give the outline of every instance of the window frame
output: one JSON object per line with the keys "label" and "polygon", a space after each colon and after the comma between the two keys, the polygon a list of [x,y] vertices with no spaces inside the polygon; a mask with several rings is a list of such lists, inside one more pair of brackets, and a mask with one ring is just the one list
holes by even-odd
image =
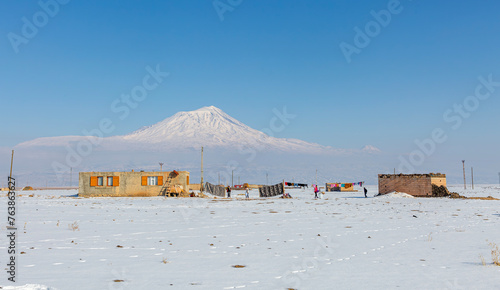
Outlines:
{"label": "window frame", "polygon": [[95,186],[99,187],[103,187],[104,185],[104,176],[97,176],[97,185]]}
{"label": "window frame", "polygon": [[148,176],[147,179],[147,185],[150,186],[157,186],[158,184],[158,176]]}
{"label": "window frame", "polygon": [[114,182],[114,177],[112,176],[107,176],[107,186],[115,186],[113,180]]}

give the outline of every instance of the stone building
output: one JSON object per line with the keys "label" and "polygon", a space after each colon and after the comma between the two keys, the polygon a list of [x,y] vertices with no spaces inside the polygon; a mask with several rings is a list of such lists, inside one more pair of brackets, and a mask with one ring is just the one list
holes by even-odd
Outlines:
{"label": "stone building", "polygon": [[189,171],[156,172],[132,171],[130,172],[79,172],[79,196],[87,197],[94,196],[100,196],[104,197],[113,196],[150,196],[167,195],[172,192],[178,195],[189,190]]}
{"label": "stone building", "polygon": [[446,187],[446,175],[438,173],[432,173],[428,174],[378,174],[379,194],[386,194],[394,191],[407,193],[413,196],[417,196],[424,197],[433,196],[433,185]]}

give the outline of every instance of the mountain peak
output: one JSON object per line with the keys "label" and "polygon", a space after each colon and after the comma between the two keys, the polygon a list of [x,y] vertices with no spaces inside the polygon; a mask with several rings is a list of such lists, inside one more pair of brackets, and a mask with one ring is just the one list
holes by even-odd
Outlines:
{"label": "mountain peak", "polygon": [[207,106],[200,108],[196,110],[192,111],[193,112],[223,112],[222,110],[214,106]]}
{"label": "mountain peak", "polygon": [[219,118],[236,120],[231,117],[223,111],[220,109],[214,106],[207,106],[191,111],[180,112],[176,114],[178,114],[183,115],[181,114],[198,115],[203,116],[207,115],[212,117],[213,118]]}
{"label": "mountain peak", "polygon": [[228,115],[220,109],[214,106],[207,106],[196,110],[180,112],[151,126],[139,130],[127,135],[123,136],[124,139],[137,142],[154,143],[169,142],[176,141],[199,145],[201,144],[226,145],[242,142],[249,139],[254,140],[258,138],[262,133],[247,126]]}
{"label": "mountain peak", "polygon": [[365,146],[360,150],[367,153],[381,153],[382,151],[376,147],[372,145],[367,145]]}

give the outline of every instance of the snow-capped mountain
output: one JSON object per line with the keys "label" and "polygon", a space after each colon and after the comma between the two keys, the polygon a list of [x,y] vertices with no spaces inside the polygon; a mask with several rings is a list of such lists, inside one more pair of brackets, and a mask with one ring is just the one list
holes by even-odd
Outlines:
{"label": "snow-capped mountain", "polygon": [[[244,124],[213,106],[208,106],[194,111],[180,112],[162,121],[151,126],[145,127],[126,135],[101,138],[89,136],[69,136],[40,138],[22,143],[17,146],[21,148],[32,147],[64,147],[73,145],[86,140],[95,144],[95,149],[115,151],[120,150],[160,150],[201,148],[199,147],[245,150],[250,148],[258,150],[303,153],[334,153],[339,154],[348,153],[354,150],[343,150],[295,139],[278,138],[269,136]],[[354,151],[369,153],[380,152],[376,147],[368,146],[363,149]]]}
{"label": "snow-capped mountain", "polygon": [[180,139],[189,139],[189,141],[200,140],[216,145],[223,145],[232,142],[241,142],[247,139],[257,139],[262,137],[262,133],[247,126],[233,118],[214,106],[209,106],[194,111],[184,112],[180,112],[158,123],[151,126],[142,128],[132,133],[121,137],[125,140],[128,140],[136,142],[153,143],[177,141]]}
{"label": "snow-capped mountain", "polygon": [[194,111],[184,112],[180,112],[152,126],[143,128],[125,136],[118,136],[111,138],[115,141],[121,140],[129,143],[142,144],[158,144],[164,147],[173,147],[180,148],[184,147],[199,148],[200,146],[211,147],[221,147],[238,149],[248,147],[264,149],[287,151],[314,152],[331,149],[332,148],[295,139],[287,139],[271,137],[240,122],[214,106],[208,106]]}
{"label": "snow-capped mountain", "polygon": [[364,146],[361,150],[362,152],[375,154],[376,153],[381,153],[381,150],[371,145],[368,145]]}

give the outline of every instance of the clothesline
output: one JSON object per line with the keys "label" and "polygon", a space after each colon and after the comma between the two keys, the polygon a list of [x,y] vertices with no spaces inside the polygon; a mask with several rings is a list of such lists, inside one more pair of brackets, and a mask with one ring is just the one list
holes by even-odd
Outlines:
{"label": "clothesline", "polygon": [[298,183],[289,182],[285,182],[286,187],[287,186],[300,187],[308,187],[308,184]]}

